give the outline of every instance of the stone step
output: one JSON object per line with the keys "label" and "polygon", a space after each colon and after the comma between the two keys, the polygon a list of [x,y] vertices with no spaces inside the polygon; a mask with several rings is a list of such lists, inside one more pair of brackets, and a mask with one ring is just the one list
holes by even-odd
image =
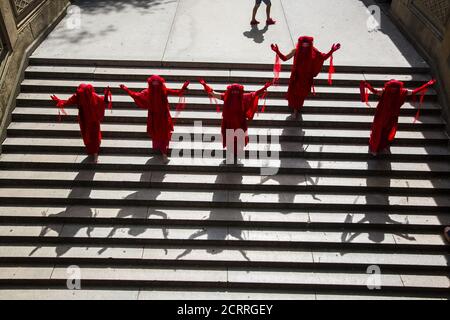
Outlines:
{"label": "stone step", "polygon": [[[34,93],[74,93],[80,82],[78,81],[60,80],[34,79],[25,79],[21,84],[21,92]],[[315,88],[316,95],[311,95],[309,99],[343,99],[360,101],[360,90],[359,86],[353,87],[321,86],[317,85]],[[148,87],[146,82],[101,81],[100,81],[91,81],[90,83],[101,93],[105,87],[110,86],[113,94],[123,94],[123,91],[119,87],[122,83],[128,86],[130,90],[136,91],[140,91]],[[287,86],[283,85],[269,88],[269,97],[274,98],[285,98],[287,90]],[[202,85],[197,82],[192,82],[189,87],[188,95],[202,96],[206,96]],[[436,93],[432,88],[426,92],[425,99],[428,101],[436,101],[437,97]],[[166,87],[173,89],[178,89],[182,87],[183,82],[167,82]],[[247,92],[259,90],[265,83],[257,85],[248,85],[244,87]],[[228,84],[214,84],[213,88],[215,91],[222,92],[227,88]],[[378,97],[372,96],[371,99],[374,100]]]}
{"label": "stone step", "polygon": [[[370,129],[373,121],[373,116],[365,115],[343,115],[335,114],[320,115],[306,114],[302,115],[301,119],[294,120],[291,115],[279,113],[261,113],[256,115],[254,119],[249,122],[249,126],[260,127],[274,126],[279,128],[281,126],[287,127],[320,128],[363,129],[367,130]],[[58,110],[55,108],[27,108],[17,107],[12,114],[12,122],[58,122]],[[220,125],[221,121],[221,114],[216,112],[188,111],[183,111],[179,113],[172,112],[176,125],[193,125],[197,121],[203,125]],[[399,130],[439,130],[443,131],[445,124],[440,116],[422,116],[414,123],[414,116],[399,116]],[[104,123],[113,123],[142,124],[147,122],[147,110],[120,110],[106,111],[105,116]],[[78,110],[72,108],[66,110],[68,115],[61,118],[66,122],[73,122],[77,121]]]}
{"label": "stone step", "polygon": [[410,212],[445,213],[450,211],[450,197],[446,196],[398,196],[379,194],[364,197],[357,194],[324,193],[316,194],[289,192],[258,192],[218,190],[210,191],[192,189],[188,191],[182,190],[144,188],[140,189],[105,189],[89,187],[71,188],[27,188],[1,187],[0,192],[0,198],[3,204],[10,205],[19,205],[23,203],[40,206],[62,205],[67,206],[83,205],[100,206],[104,204],[122,206],[146,206],[205,208],[265,209],[282,210],[329,210],[337,212],[383,211],[395,213],[400,212]]}
{"label": "stone step", "polygon": [[4,170],[23,170],[28,169],[51,170],[70,170],[123,171],[127,172],[132,171],[146,172],[150,171],[181,172],[203,173],[234,172],[252,174],[260,174],[264,176],[270,176],[276,174],[303,174],[325,176],[344,177],[355,176],[359,177],[372,176],[382,176],[392,178],[400,178],[423,179],[435,178],[444,179],[450,177],[450,165],[448,161],[438,162],[398,162],[381,160],[357,161],[321,161],[306,159],[301,161],[293,158],[285,158],[281,160],[262,161],[258,160],[242,160],[242,166],[222,165],[223,159],[195,158],[184,158],[172,157],[168,164],[163,164],[158,156],[118,156],[100,155],[97,162],[93,162],[90,158],[83,154],[64,155],[60,154],[11,154],[5,153],[0,156],[0,168]]}
{"label": "stone step", "polygon": [[[173,267],[129,266],[104,268],[104,265],[78,266],[82,276],[81,283],[88,287],[90,281],[114,285],[115,282],[129,283],[132,287],[139,286],[140,281],[144,287],[146,282],[152,287],[157,283],[164,284],[168,286],[177,285],[192,287],[225,287],[237,285],[250,288],[256,285],[262,288],[276,288],[275,284],[280,286],[277,290],[286,290],[291,287],[296,287],[301,290],[306,287],[320,291],[325,291],[337,286],[343,289],[357,289],[370,291],[367,287],[368,275],[365,268],[344,272],[321,272],[317,270],[306,271],[269,269],[255,270],[245,268],[245,263],[241,268],[231,269],[225,267],[207,268],[199,266],[185,267]],[[57,283],[64,280],[65,286],[67,282],[68,266],[41,265],[39,268],[27,266],[19,267],[0,267],[0,286],[9,283],[14,284],[28,280],[32,283],[36,280],[48,280],[48,283]],[[435,292],[443,294],[450,292],[448,278],[442,275],[415,276],[400,273],[390,274],[382,273],[380,277],[385,291],[392,287],[405,291],[416,289],[440,289]]]}
{"label": "stone step", "polygon": [[411,231],[402,233],[394,230],[362,230],[358,232],[337,230],[332,231],[316,229],[281,230],[265,228],[260,228],[192,226],[169,226],[165,227],[155,226],[68,224],[0,224],[0,239],[3,244],[24,245],[56,245],[68,248],[74,245],[102,246],[106,248],[113,246],[161,246],[175,248],[195,247],[220,249],[231,248],[245,250],[253,248],[268,250],[296,250],[335,251],[369,252],[373,250],[381,253],[414,254],[449,254],[448,247],[445,240],[440,232]]}
{"label": "stone step", "polygon": [[369,265],[378,265],[385,273],[401,271],[407,273],[427,275],[447,273],[449,269],[447,262],[448,255],[442,254],[389,254],[377,252],[357,253],[348,252],[269,249],[255,249],[251,248],[243,250],[236,248],[222,248],[212,249],[188,246],[176,248],[166,247],[126,246],[116,246],[110,247],[98,246],[44,245],[37,248],[33,245],[11,245],[0,245],[0,265],[14,264],[28,265],[32,264],[63,265],[79,264],[85,265],[128,266],[132,265],[155,266],[196,266],[194,265],[229,267],[234,268],[238,267],[309,270],[314,270],[318,272],[326,270],[337,270],[350,272],[357,269],[366,270]]}
{"label": "stone step", "polygon": [[0,170],[0,185],[5,186],[20,186],[73,187],[118,188],[142,188],[193,189],[221,190],[219,189],[250,191],[293,191],[303,193],[307,192],[314,193],[338,192],[342,194],[349,193],[359,193],[364,195],[368,193],[381,193],[385,192],[391,195],[401,195],[410,194],[417,195],[450,194],[450,182],[445,179],[401,179],[377,177],[364,178],[350,177],[327,177],[293,174],[281,174],[270,177],[256,175],[235,173],[231,172],[225,173],[197,174],[188,172],[182,173],[158,171],[146,172],[108,172],[86,171],[64,171],[54,170],[50,171],[38,170]]}
{"label": "stone step", "polygon": [[118,226],[157,226],[162,227],[171,226],[220,227],[224,228],[233,227],[297,230],[347,230],[352,233],[358,233],[377,231],[381,230],[402,233],[413,232],[431,232],[438,233],[442,231],[442,225],[449,225],[450,215],[446,214],[416,213],[407,213],[366,212],[346,213],[321,211],[283,210],[269,210],[233,209],[219,208],[213,209],[189,208],[140,207],[126,206],[108,207],[96,206],[92,207],[80,205],[71,207],[59,206],[40,206],[26,207],[22,205],[10,206],[2,205],[0,209],[0,220],[4,225],[13,223],[46,225],[63,223],[101,225],[108,224]]}
{"label": "stone step", "polygon": [[[256,70],[273,71],[273,64],[251,63],[226,63],[191,61],[150,61],[128,60],[113,60],[89,59],[46,58],[31,56],[29,60],[29,65],[36,66],[61,66],[72,67],[76,66],[93,67],[109,67],[144,68],[156,68],[161,67],[174,69],[179,68],[212,69],[245,70]],[[391,73],[407,74],[416,73],[430,73],[430,67],[409,67],[355,66],[335,65],[336,72],[361,73],[392,74]],[[284,63],[282,66],[283,71],[289,71],[292,67],[292,63]],[[323,71],[328,73],[328,66],[324,66]]]}
{"label": "stone step", "polygon": [[[370,134],[370,130],[346,130],[338,129],[334,130],[314,129],[292,128],[285,129],[281,128],[249,128],[248,132],[250,139],[256,139],[257,136],[275,136],[281,142],[317,142],[333,144],[334,143],[342,143],[358,145],[367,145]],[[40,137],[79,138],[80,134],[79,125],[75,123],[59,122],[18,122],[10,124],[7,130],[8,137],[28,137],[32,136],[36,138]],[[431,146],[436,145],[447,146],[449,142],[447,135],[443,132],[439,131],[407,131],[399,130],[392,144],[394,146]],[[148,139],[145,124],[102,124],[102,136],[106,139]],[[174,128],[174,136],[189,136],[194,140],[194,134],[201,132],[206,136],[215,135],[220,134],[221,130],[220,126],[214,126],[202,127],[200,132],[193,127],[177,125]]]}
{"label": "stone step", "polygon": [[[202,78],[209,82],[244,83],[261,83],[273,78],[274,75],[272,71],[218,69],[200,70],[202,69],[149,68],[98,67],[56,66],[41,66],[29,66],[25,72],[26,79],[56,79],[63,80],[67,79],[85,81],[103,80],[114,81],[146,81],[149,76],[156,74],[164,77],[166,81],[184,81],[188,79],[193,81]],[[338,86],[342,85],[353,86],[358,86],[361,80],[368,80],[372,85],[383,87],[385,82],[391,79],[396,79],[402,81],[408,86],[419,86],[431,79],[429,75],[419,73],[417,74],[390,74],[386,75],[382,74],[361,73],[341,73],[339,72],[333,75],[333,84]],[[316,85],[324,85],[328,84],[328,73],[321,72],[315,79]],[[290,76],[290,71],[284,71],[280,73],[279,84],[288,84]]]}
{"label": "stone step", "polygon": [[[269,145],[261,143],[255,143],[251,141],[246,147],[246,156],[253,156],[259,159],[276,159],[276,152],[281,157],[324,159],[374,159],[368,151],[368,146],[317,144],[299,144],[295,142],[285,142],[277,143],[273,142]],[[7,138],[3,144],[3,151],[9,153],[34,153],[38,152],[61,153],[82,153],[85,148],[81,138],[38,138],[28,137],[26,138]],[[390,153],[377,158],[382,159],[387,159],[399,161],[430,161],[435,160],[439,161],[450,160],[450,153],[447,146],[412,147],[402,146],[394,146],[390,148]],[[218,142],[189,142],[179,141],[181,137],[173,136],[170,146],[169,154],[175,156],[181,156],[208,157],[214,156],[224,158],[225,154],[220,137]],[[148,139],[134,140],[110,139],[102,139],[101,154],[122,154],[137,155],[158,154],[152,148],[152,142]]]}
{"label": "stone step", "polygon": [[[337,114],[353,114],[374,115],[376,110],[376,102],[372,102],[370,108],[359,101],[319,100],[306,100],[305,105],[302,110],[302,114],[324,114],[328,113]],[[17,107],[54,107],[55,103],[49,98],[50,94],[36,93],[20,93],[17,100]],[[215,105],[212,106],[208,97],[202,96],[186,96],[186,111],[215,111]],[[289,112],[287,100],[282,99],[272,99],[269,97],[266,101],[265,113]],[[113,110],[136,110],[136,106],[130,97],[123,95],[114,95],[113,100]],[[441,115],[441,107],[437,103],[425,101],[420,108],[420,115]],[[416,116],[418,106],[417,102],[405,102],[400,111],[400,115]],[[169,102],[173,105],[178,103],[178,97],[169,97]],[[58,96],[62,99],[68,99],[71,94],[62,94]],[[261,109],[264,102],[260,102]],[[68,110],[76,107],[67,107]]]}

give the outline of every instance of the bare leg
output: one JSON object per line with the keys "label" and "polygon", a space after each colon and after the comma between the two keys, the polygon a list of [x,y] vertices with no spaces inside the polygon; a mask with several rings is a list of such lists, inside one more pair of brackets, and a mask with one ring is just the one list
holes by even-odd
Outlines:
{"label": "bare leg", "polygon": [[252,18],[251,23],[252,25],[260,23],[256,20],[256,15],[259,8],[259,5],[255,5],[253,9]]}
{"label": "bare leg", "polygon": [[271,18],[271,4],[270,4],[266,6],[266,11],[267,17],[266,24],[268,25],[272,25],[276,23],[276,21]]}
{"label": "bare leg", "polygon": [[267,5],[266,8],[267,19],[268,21],[271,17],[271,4]]}

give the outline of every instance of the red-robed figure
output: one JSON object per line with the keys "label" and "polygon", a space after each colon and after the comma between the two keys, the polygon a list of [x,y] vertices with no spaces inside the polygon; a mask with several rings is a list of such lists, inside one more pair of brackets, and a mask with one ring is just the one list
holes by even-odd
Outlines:
{"label": "red-robed figure", "polygon": [[303,36],[298,39],[297,47],[287,55],[282,54],[276,44],[271,45],[272,50],[276,53],[276,60],[274,68],[275,77],[274,82],[278,80],[281,67],[280,59],[286,61],[294,57],[294,61],[289,82],[287,97],[289,107],[294,110],[296,116],[303,106],[306,98],[314,89],[314,79],[321,71],[325,61],[331,57],[329,72],[329,84],[332,85],[332,75],[334,72],[333,57],[333,53],[340,49],[340,44],[334,44],[329,52],[325,54],[321,52],[314,47],[314,39],[311,37]]}
{"label": "red-robed figure", "polygon": [[[368,90],[380,97],[375,116],[373,121],[369,143],[369,150],[374,156],[388,148],[390,144],[394,139],[397,131],[400,109],[406,101],[407,97],[412,95],[421,94],[420,103],[422,103],[427,88],[435,84],[437,80],[432,80],[420,87],[414,90],[409,90],[405,88],[403,82],[395,80],[391,80],[385,83],[384,89],[378,90],[373,88],[368,82],[362,81],[360,86],[362,102],[366,102],[368,105]],[[418,110],[416,117],[417,118],[419,114]]]}
{"label": "red-robed figure", "polygon": [[111,98],[111,91],[109,87],[104,90],[104,97],[97,95],[93,86],[89,84],[80,84],[75,94],[67,100],[61,100],[55,95],[50,96],[57,103],[57,107],[60,108],[62,113],[66,114],[64,110],[65,106],[78,105],[78,120],[83,140],[88,154],[91,155],[97,156],[100,148],[102,136],[100,125],[104,118],[106,106],[110,109],[112,105]]}
{"label": "red-robed figure", "polygon": [[[147,79],[148,87],[140,92],[134,92],[128,89],[125,85],[120,85],[121,89],[125,90],[133,99],[138,107],[142,109],[148,110],[147,127],[147,132],[151,139],[152,139],[153,149],[160,151],[165,161],[167,161],[168,148],[174,128],[169,106],[168,97],[170,95],[180,96],[180,101],[190,82],[186,81],[181,90],[170,89],[166,87],[164,78],[157,75],[153,75]],[[177,108],[178,111],[184,106],[180,103]]]}
{"label": "red-robed figure", "polygon": [[[248,93],[244,93],[244,86],[237,84],[229,85],[224,93],[215,92],[211,87],[206,84],[204,80],[200,80],[200,82],[209,96],[224,101],[222,116],[221,130],[223,147],[227,149],[227,130],[230,133],[234,140],[233,155],[235,159],[243,154],[243,149],[249,142],[247,121],[252,120],[255,114],[258,110],[259,97],[266,94],[268,88],[273,84],[268,82],[264,87],[257,91]],[[244,134],[243,141],[239,141],[239,136],[236,131],[239,130]]]}

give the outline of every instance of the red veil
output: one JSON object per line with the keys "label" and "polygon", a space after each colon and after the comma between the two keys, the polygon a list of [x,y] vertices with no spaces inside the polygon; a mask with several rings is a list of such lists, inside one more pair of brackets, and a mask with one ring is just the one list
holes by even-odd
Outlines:
{"label": "red veil", "polygon": [[[168,95],[176,95],[180,96],[180,102],[183,95],[183,93],[189,83],[187,81],[181,90],[173,90],[166,87],[164,78],[157,75],[153,75],[147,79],[148,88],[138,93],[132,91],[125,87],[124,88],[133,99],[138,107],[143,109],[148,110],[147,127],[147,133],[152,139],[154,150],[160,150],[162,153],[167,154],[169,143],[174,129],[173,122],[170,112],[168,99]],[[184,103],[180,103],[177,108],[178,111],[184,107]]]}
{"label": "red veil", "polygon": [[[257,92],[254,92],[245,94],[243,85],[238,84],[233,84],[228,86],[226,92],[222,94],[222,99],[224,100],[224,104],[222,114],[222,119],[221,130],[223,143],[223,147],[226,147],[226,130],[231,129],[235,130],[242,129],[245,134],[245,145],[247,145],[249,140],[247,132],[248,128],[247,121],[253,119],[255,113],[257,112],[258,108],[259,97]],[[235,150],[237,146],[236,140],[235,142]]]}
{"label": "red veil", "polygon": [[101,97],[97,95],[93,86],[89,84],[80,84],[75,94],[69,100],[60,100],[55,96],[51,97],[59,103],[57,105],[65,114],[64,107],[71,105],[78,105],[79,114],[78,115],[78,121],[85,146],[88,154],[96,154],[99,152],[102,136],[100,128],[100,124],[103,120],[107,103],[109,108],[111,108],[111,93],[109,89],[105,89],[105,97]]}
{"label": "red veil", "polygon": [[303,106],[305,98],[313,91],[314,93],[313,84],[314,78],[319,74],[322,69],[325,59],[325,55],[316,49],[313,45],[314,38],[310,37],[304,36],[298,39],[296,51],[294,58],[294,63],[292,69],[287,96],[289,102],[289,106],[294,109],[299,109]]}

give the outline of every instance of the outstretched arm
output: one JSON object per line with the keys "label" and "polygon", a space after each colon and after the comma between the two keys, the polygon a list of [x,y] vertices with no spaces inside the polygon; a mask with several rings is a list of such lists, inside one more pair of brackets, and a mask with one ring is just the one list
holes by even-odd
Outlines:
{"label": "outstretched arm", "polygon": [[333,44],[333,45],[331,49],[328,53],[323,56],[324,58],[324,60],[328,60],[334,52],[335,52],[341,48],[341,46],[338,42],[337,44]]}
{"label": "outstretched arm", "polygon": [[56,102],[56,105],[57,107],[62,109],[67,106],[76,105],[78,102],[78,98],[76,94],[74,94],[67,100],[63,100],[54,95],[51,96],[51,99]]}
{"label": "outstretched arm", "polygon": [[146,89],[140,92],[135,92],[131,90],[126,86],[122,84],[120,87],[123,90],[133,99],[138,107],[143,109],[147,109],[149,108],[148,101],[148,89]]}
{"label": "outstretched arm", "polygon": [[201,79],[198,81],[203,85],[204,89],[204,90],[208,95],[209,96],[217,99],[221,99],[222,101],[222,95],[219,93],[215,91],[207,84],[206,84],[205,80]]}
{"label": "outstretched arm", "polygon": [[294,49],[287,55],[282,54],[280,50],[279,49],[278,45],[274,44],[272,44],[271,47],[272,50],[279,56],[281,60],[286,61],[290,60],[295,55],[296,49]]}
{"label": "outstretched arm", "polygon": [[364,88],[366,88],[371,92],[376,95],[381,96],[383,92],[384,91],[376,89],[370,85],[367,81],[361,81],[360,87],[363,89]]}
{"label": "outstretched arm", "polygon": [[260,95],[267,91],[268,88],[274,84],[272,82],[268,82],[264,85],[265,86],[254,93],[259,96]]}
{"label": "outstretched arm", "polygon": [[408,95],[415,95],[420,93],[428,89],[429,87],[434,85],[437,81],[434,79],[433,79],[428,82],[420,87],[414,90],[408,90]]}
{"label": "outstretched arm", "polygon": [[167,93],[170,95],[181,95],[187,90],[190,83],[189,81],[185,81],[182,88],[180,89],[167,89]]}
{"label": "outstretched arm", "polygon": [[67,115],[66,111],[63,109],[67,106],[74,105],[78,104],[78,98],[77,94],[73,94],[68,100],[63,100],[59,99],[56,95],[52,95],[51,98],[52,100],[56,102],[56,106],[60,109],[58,112],[61,117],[61,114],[66,115]]}

